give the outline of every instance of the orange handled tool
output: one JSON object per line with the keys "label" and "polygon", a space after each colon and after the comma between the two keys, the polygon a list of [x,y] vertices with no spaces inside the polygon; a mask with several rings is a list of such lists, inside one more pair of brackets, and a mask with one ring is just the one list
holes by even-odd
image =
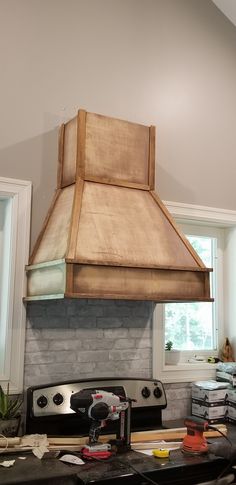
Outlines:
{"label": "orange handled tool", "polygon": [[203,434],[203,433],[209,429],[209,425],[208,422],[200,418],[194,416],[190,416],[185,419],[184,423],[187,429],[187,433],[183,440],[182,451],[189,454],[198,454],[207,453],[208,449],[207,441]]}

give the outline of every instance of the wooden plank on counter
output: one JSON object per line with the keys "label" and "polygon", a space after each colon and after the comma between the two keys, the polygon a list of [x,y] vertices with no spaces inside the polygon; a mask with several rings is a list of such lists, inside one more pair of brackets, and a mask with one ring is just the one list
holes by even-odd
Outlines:
{"label": "wooden plank on counter", "polygon": [[[143,431],[131,433],[131,443],[160,441],[161,440],[169,441],[177,439],[181,439],[185,436],[187,431],[186,427],[181,428],[163,429],[158,430]],[[48,439],[50,445],[75,445],[84,444],[88,441],[88,437],[53,437]],[[209,437],[221,437],[220,433],[216,430],[209,430],[204,433],[204,436]],[[101,435],[99,438],[100,441],[105,442],[111,439],[115,439],[115,435]],[[222,433],[227,434],[227,430],[226,426],[222,425],[218,425],[217,427]]]}
{"label": "wooden plank on counter", "polygon": [[[155,441],[162,440],[169,441],[183,439],[186,434],[186,429],[181,431],[177,430],[161,430],[157,431],[154,433],[146,432],[142,432],[132,433],[131,437],[131,441],[132,443],[141,442]],[[204,436],[208,438],[214,437],[216,438],[222,436],[217,432],[219,431],[210,430],[206,432],[204,432]],[[227,432],[226,427],[222,432],[227,435]]]}
{"label": "wooden plank on counter", "polygon": [[[131,433],[131,443],[135,445],[146,444],[150,447],[154,446],[154,443],[162,440],[166,441],[181,440],[186,434],[187,430],[184,426],[183,428],[177,428],[143,431]],[[60,449],[61,447],[69,449],[79,449],[87,443],[88,443],[88,437],[78,437],[73,436],[69,437],[49,437],[48,440],[50,450]],[[225,425],[216,425],[215,430],[211,430],[204,432],[204,436],[208,438],[214,437],[215,438],[223,436],[216,429],[218,429],[227,436],[227,429]],[[12,449],[25,451],[25,448],[20,447],[21,441],[21,437],[16,437],[14,438],[8,438],[8,448]],[[101,435],[98,441],[106,442],[117,437],[114,435]],[[0,450],[5,448],[6,442],[5,438],[0,438]]]}
{"label": "wooden plank on counter", "polygon": [[8,442],[8,446],[13,447],[11,446],[19,445],[21,441],[21,438],[19,437],[13,437],[5,438],[1,437],[0,440],[0,447],[6,448],[5,447],[7,442]]}

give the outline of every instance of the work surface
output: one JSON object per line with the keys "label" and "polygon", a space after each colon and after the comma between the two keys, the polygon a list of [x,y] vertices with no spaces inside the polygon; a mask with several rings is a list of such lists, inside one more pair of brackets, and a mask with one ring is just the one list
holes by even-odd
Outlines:
{"label": "work surface", "polygon": [[[213,455],[193,456],[186,456],[179,450],[170,451],[170,459],[164,459],[149,457],[137,452],[132,451],[118,456],[108,462],[96,463],[88,463],[82,466],[67,465],[59,461],[55,458],[46,458],[39,460],[30,453],[25,454],[27,460],[20,460],[19,455],[1,455],[1,462],[4,459],[16,459],[15,465],[11,468],[0,468],[0,481],[1,485],[19,484],[22,485],[36,484],[53,485],[64,485],[96,483],[100,485],[107,485],[111,483],[114,485],[122,484],[126,485],[131,484],[135,485],[142,484],[147,484],[144,478],[138,477],[133,468],[147,475],[161,485],[168,484],[194,484],[202,482],[217,476],[226,465],[227,461]],[[236,427],[228,425],[228,435],[236,445]],[[174,423],[168,423],[168,426],[172,427]]]}

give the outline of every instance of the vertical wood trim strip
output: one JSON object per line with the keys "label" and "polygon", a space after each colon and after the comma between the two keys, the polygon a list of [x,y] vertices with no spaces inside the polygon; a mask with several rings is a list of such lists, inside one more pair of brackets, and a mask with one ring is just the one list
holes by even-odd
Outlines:
{"label": "vertical wood trim strip", "polygon": [[59,131],[58,146],[58,161],[57,180],[57,188],[61,188],[62,186],[63,171],[64,153],[64,138],[65,128],[65,124],[62,124],[60,127]]}
{"label": "vertical wood trim strip", "polygon": [[76,172],[76,180],[79,176],[79,178],[84,179],[85,173],[85,152],[86,130],[86,111],[84,110],[80,110],[78,111],[77,120],[77,151]]}
{"label": "vertical wood trim strip", "polygon": [[74,273],[73,268],[74,270],[74,265],[72,264],[67,263],[66,266],[66,286],[65,293],[73,293],[73,285]]}
{"label": "vertical wood trim strip", "polygon": [[55,193],[49,209],[45,219],[41,230],[35,244],[31,255],[29,259],[29,265],[33,264],[33,261],[36,253],[38,249],[42,239],[48,223],[51,215],[52,213],[57,200],[61,192],[61,189],[57,189]]}
{"label": "vertical wood trim strip", "polygon": [[156,131],[155,126],[150,126],[149,129],[149,182],[150,190],[154,190],[155,186],[155,135]]}
{"label": "vertical wood trim strip", "polygon": [[205,295],[204,295],[205,297],[209,296],[210,298],[210,278],[209,274],[205,273],[207,274],[204,274],[205,282]]}
{"label": "vertical wood trim strip", "polygon": [[200,258],[194,250],[192,246],[186,237],[179,231],[178,227],[168,211],[162,202],[154,191],[150,191],[150,193],[170,223],[186,247],[189,251],[196,262],[201,268],[205,268],[205,266]]}
{"label": "vertical wood trim strip", "polygon": [[79,226],[79,221],[81,209],[84,184],[84,180],[80,178],[78,178],[75,185],[75,190],[73,203],[72,214],[69,232],[68,245],[66,255],[66,259],[74,260],[75,256],[77,242],[77,238]]}

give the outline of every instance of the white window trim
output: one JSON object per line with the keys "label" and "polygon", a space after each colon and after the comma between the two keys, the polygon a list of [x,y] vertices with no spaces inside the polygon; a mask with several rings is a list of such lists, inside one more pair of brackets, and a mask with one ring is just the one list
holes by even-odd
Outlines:
{"label": "white window trim", "polygon": [[[153,317],[153,377],[159,379],[165,383],[188,382],[196,380],[205,380],[211,378],[215,378],[215,365],[206,363],[196,364],[182,363],[174,366],[166,365],[164,361],[165,354],[163,346],[163,322],[158,314],[158,304],[156,306]],[[188,204],[165,201],[164,204],[177,222],[190,223],[196,222],[202,224],[212,225],[225,228],[229,233],[231,244],[228,244],[229,248],[226,252],[226,261],[228,271],[232,283],[233,274],[236,270],[236,256],[234,256],[232,265],[232,259],[227,252],[231,251],[235,248],[236,234],[236,211]],[[230,297],[231,287],[226,288],[227,294],[225,298],[226,307],[231,309],[226,311],[227,332],[227,336],[231,337],[235,339],[236,336],[234,332],[235,324],[235,304],[230,302]]]}
{"label": "white window trim", "polygon": [[11,249],[12,253],[11,268],[11,279],[9,288],[10,296],[8,308],[8,331],[11,338],[6,358],[5,373],[0,376],[0,383],[5,390],[9,382],[9,389],[12,394],[22,392],[23,388],[24,358],[26,310],[23,301],[26,290],[26,280],[25,267],[28,263],[29,251],[30,229],[31,197],[31,182],[22,180],[3,178],[0,177],[0,197],[12,199],[11,218]]}

